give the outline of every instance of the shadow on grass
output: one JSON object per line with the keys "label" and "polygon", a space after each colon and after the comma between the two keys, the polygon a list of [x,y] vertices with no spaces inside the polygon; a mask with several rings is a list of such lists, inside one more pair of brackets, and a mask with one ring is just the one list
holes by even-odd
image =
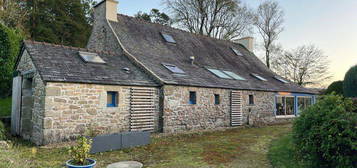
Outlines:
{"label": "shadow on grass", "polygon": [[292,138],[293,138],[291,133],[288,134],[283,136],[277,139],[276,139],[271,143],[270,148],[268,153],[268,157],[271,162],[272,166],[275,168],[303,168],[305,167],[303,163],[297,160],[296,157],[293,143]]}

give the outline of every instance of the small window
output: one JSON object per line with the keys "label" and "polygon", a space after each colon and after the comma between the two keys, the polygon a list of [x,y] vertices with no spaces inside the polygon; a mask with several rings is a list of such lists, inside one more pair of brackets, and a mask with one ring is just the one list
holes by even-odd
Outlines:
{"label": "small window", "polygon": [[211,69],[207,68],[210,72],[216,75],[217,77],[227,79],[231,79],[233,78],[229,76],[223,72],[219,70],[215,69]]}
{"label": "small window", "polygon": [[102,58],[101,59],[97,53],[84,52],[80,51],[79,50],[79,54],[81,57],[85,62],[94,63],[106,63]]}
{"label": "small window", "polygon": [[289,82],[283,79],[278,76],[274,76],[275,79],[281,82],[286,84],[289,83]]}
{"label": "small window", "polygon": [[176,44],[176,42],[174,38],[170,35],[165,33],[161,33],[162,36],[165,40],[167,42]]}
{"label": "small window", "polygon": [[246,80],[246,79],[240,76],[233,72],[229,71],[223,71],[224,73],[237,80]]}
{"label": "small window", "polygon": [[107,91],[107,107],[118,107],[118,92],[109,91],[108,93]]}
{"label": "small window", "polygon": [[238,56],[243,56],[243,55],[238,49],[231,47],[233,48],[231,48],[234,53]]}
{"label": "small window", "polygon": [[189,104],[196,104],[196,92],[191,91],[190,93],[189,91]]}
{"label": "small window", "polygon": [[258,79],[262,81],[266,81],[268,80],[263,77],[257,74],[254,73],[252,74],[251,75]]}
{"label": "small window", "polygon": [[215,104],[218,105],[220,104],[220,95],[218,94],[214,94],[214,96]]}
{"label": "small window", "polygon": [[254,105],[254,96],[253,95],[249,95],[249,105]]}
{"label": "small window", "polygon": [[162,65],[172,72],[175,73],[182,74],[186,73],[184,71],[175,65],[169,64],[162,64]]}

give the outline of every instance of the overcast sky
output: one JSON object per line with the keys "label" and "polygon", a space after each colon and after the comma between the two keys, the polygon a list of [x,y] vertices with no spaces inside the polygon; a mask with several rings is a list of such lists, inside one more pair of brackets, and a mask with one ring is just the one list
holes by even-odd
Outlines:
{"label": "overcast sky", "polygon": [[[330,81],[339,80],[343,80],[345,72],[352,66],[357,64],[357,0],[278,0],[285,13],[285,31],[280,35],[279,42],[286,49],[296,48],[298,46],[306,44],[314,44],[325,52],[331,62],[330,69],[333,79]],[[119,7],[118,12],[124,14],[132,16],[139,11],[149,12],[153,7],[164,11],[165,6],[162,5],[162,0],[119,0]],[[252,8],[256,8],[262,0],[243,0],[241,1]],[[257,39],[259,43],[259,36],[256,35]]]}

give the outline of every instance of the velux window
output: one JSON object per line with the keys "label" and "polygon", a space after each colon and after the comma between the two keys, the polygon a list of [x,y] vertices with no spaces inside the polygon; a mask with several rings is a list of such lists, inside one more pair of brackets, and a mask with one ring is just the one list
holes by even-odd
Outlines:
{"label": "velux window", "polygon": [[289,82],[283,79],[278,76],[274,76],[275,79],[281,82],[286,84],[289,83]]}
{"label": "velux window", "polygon": [[108,91],[107,94],[107,107],[118,107],[118,92],[110,91]]}
{"label": "velux window", "polygon": [[163,63],[162,65],[167,68],[167,69],[173,73],[184,74],[185,72],[181,69],[175,65]]}
{"label": "velux window", "polygon": [[216,69],[207,68],[208,72],[209,71],[215,75],[220,78],[227,79],[243,80],[247,80],[246,79],[240,76],[233,72],[229,71],[224,71]]}
{"label": "velux window", "polygon": [[176,44],[176,42],[174,38],[170,35],[166,33],[164,33],[162,32],[161,34],[164,39],[166,42]]}
{"label": "velux window", "polygon": [[91,63],[102,63],[100,64],[106,63],[97,53],[93,53],[87,52],[79,51],[79,54],[82,59],[86,62]]}
{"label": "velux window", "polygon": [[189,104],[193,104],[192,105],[196,104],[196,92],[192,91],[190,91],[189,94]]}
{"label": "velux window", "polygon": [[238,49],[231,47],[232,51],[238,56],[243,56],[243,55]]}
{"label": "velux window", "polygon": [[252,73],[251,75],[258,79],[262,81],[267,81],[267,79],[266,79],[260,75],[255,73]]}

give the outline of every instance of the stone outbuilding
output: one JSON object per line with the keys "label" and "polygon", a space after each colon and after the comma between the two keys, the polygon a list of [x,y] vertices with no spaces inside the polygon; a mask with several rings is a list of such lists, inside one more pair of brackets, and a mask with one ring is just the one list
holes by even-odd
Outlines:
{"label": "stone outbuilding", "polygon": [[237,126],[248,124],[265,124],[282,122],[295,117],[305,108],[315,102],[315,92],[309,89],[301,87],[279,76],[267,68],[252,52],[252,38],[243,38],[239,43],[235,43],[198,35],[170,27],[144,21],[117,13],[117,2],[113,0],[105,0],[95,5],[95,19],[91,36],[86,49],[70,47],[31,41],[24,41],[22,51],[17,60],[13,86],[12,133],[40,145],[70,140],[88,131],[96,131],[103,134],[131,131],[176,132]]}

